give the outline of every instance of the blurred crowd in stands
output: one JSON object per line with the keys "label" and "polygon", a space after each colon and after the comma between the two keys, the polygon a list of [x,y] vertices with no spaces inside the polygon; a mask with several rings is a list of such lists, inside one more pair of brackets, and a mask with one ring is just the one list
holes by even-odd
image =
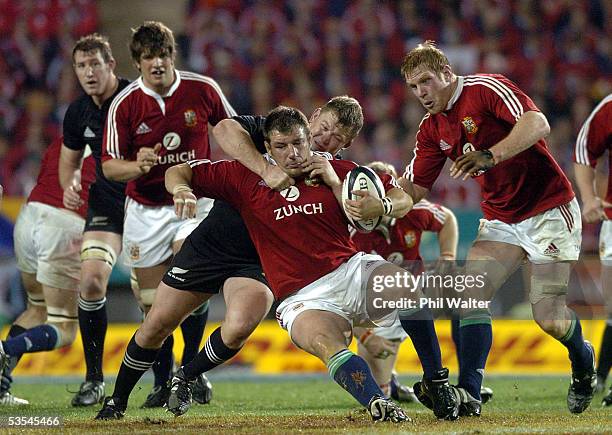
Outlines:
{"label": "blurred crowd in stands", "polygon": [[[611,90],[612,3],[605,0],[465,0],[461,1],[303,0],[274,1],[192,0],[185,12],[186,28],[178,38],[182,67],[214,77],[239,113],[264,114],[277,104],[295,105],[308,114],[333,95],[350,94],[363,104],[366,123],[362,133],[345,155],[361,163],[376,159],[392,162],[401,172],[413,153],[414,139],[423,111],[405,86],[398,70],[405,52],[425,39],[435,40],[446,52],[458,74],[485,72],[505,74],[529,94],[548,117],[553,129],[548,144],[564,170],[571,176],[572,149],[577,131],[598,100]],[[103,3],[91,0],[0,0],[0,180],[9,195],[26,195],[35,181],[41,154],[54,137],[60,134],[64,111],[79,90],[71,68],[70,50],[77,37],[100,29],[99,10]],[[433,197],[450,207],[478,207],[479,193],[475,182],[451,182],[447,176],[439,178]]]}

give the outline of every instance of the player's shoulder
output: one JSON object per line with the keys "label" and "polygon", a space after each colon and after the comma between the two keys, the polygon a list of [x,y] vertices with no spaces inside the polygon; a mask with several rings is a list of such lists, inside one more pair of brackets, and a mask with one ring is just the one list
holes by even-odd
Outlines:
{"label": "player's shoulder", "polygon": [[178,73],[180,75],[181,81],[191,88],[201,88],[205,90],[214,90],[218,92],[222,92],[219,85],[212,77],[188,71],[179,70]]}
{"label": "player's shoulder", "polygon": [[518,86],[511,80],[507,77],[501,74],[479,73],[475,74],[463,76],[463,85],[464,89],[467,93],[474,92],[492,92],[505,94],[511,90],[518,90]]}
{"label": "player's shoulder", "polygon": [[72,101],[69,105],[67,110],[66,115],[77,115],[85,111],[92,103],[91,97],[84,93],[81,94],[81,95]]}
{"label": "player's shoulder", "polygon": [[120,105],[130,104],[129,100],[136,97],[143,92],[141,91],[139,83],[140,79],[132,82],[125,83],[125,87],[116,94],[112,101],[111,105],[111,109]]}

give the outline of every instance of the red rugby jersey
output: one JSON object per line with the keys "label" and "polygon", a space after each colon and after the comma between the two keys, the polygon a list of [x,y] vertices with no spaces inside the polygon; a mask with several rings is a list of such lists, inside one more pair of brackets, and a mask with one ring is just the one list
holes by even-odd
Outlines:
{"label": "red rugby jersey", "polygon": [[[596,167],[598,158],[608,151],[609,167],[608,185],[605,201],[612,203],[612,94],[608,94],[594,109],[584,123],[578,135],[575,147],[574,160],[580,164]],[[607,217],[612,220],[612,208],[605,208],[604,210]]]}
{"label": "red rugby jersey", "polygon": [[[369,233],[354,233],[352,239],[359,250],[369,253],[377,253],[390,262],[400,265],[412,266],[422,261],[419,251],[423,231],[440,232],[445,222],[446,215],[443,209],[438,205],[422,199],[402,218],[392,220],[387,230],[383,229],[377,229]],[[417,272],[422,271],[422,265]]]}
{"label": "red rugby jersey", "polygon": [[163,145],[159,155],[158,162],[149,173],[127,183],[126,195],[138,202],[149,206],[173,205],[172,196],[167,193],[164,187],[164,176],[167,169],[175,164],[195,159],[210,159],[210,150],[208,134],[208,123],[215,124],[221,120],[236,114],[217,83],[209,77],[189,72],[175,70],[176,80],[165,96],[161,96],[145,86],[141,78],[130,84],[113,100],[108,113],[104,135],[103,152],[103,161],[113,158],[129,160],[136,160],[137,151],[142,147],[154,147],[158,142]]}
{"label": "red rugby jersey", "polygon": [[[270,189],[261,178],[236,161],[221,161],[212,163],[207,160],[188,162],[193,170],[192,186],[196,195],[227,200],[240,212],[259,255],[270,286],[276,299],[281,300],[336,269],[358,251],[351,240],[345,214],[330,188],[321,183],[316,186],[306,185],[304,180],[296,180],[296,184],[281,193]],[[344,179],[347,173],[357,165],[353,162],[344,160],[333,160],[330,162],[340,179]],[[382,180],[386,191],[396,186],[391,177],[383,175]]]}
{"label": "red rugby jersey", "polygon": [[[539,111],[531,99],[512,82],[502,75],[477,74],[458,78],[458,85],[445,111],[434,115],[426,114],[420,125],[417,137],[414,157],[407,167],[404,176],[418,185],[430,190],[448,158],[455,160],[467,151],[488,149],[507,136],[522,114],[527,111]],[[543,139],[526,150],[474,178],[479,183],[483,199],[481,206],[485,218],[498,220],[508,223],[516,223],[571,201],[575,197],[571,184],[547,149]]]}
{"label": "red rugby jersey", "polygon": [[[59,174],[58,170],[59,160],[63,138],[61,136],[52,142],[45,152],[41,164],[40,172],[38,176],[36,185],[31,192],[27,200],[29,202],[38,202],[59,208],[65,208],[63,205],[63,191],[59,182]],[[95,162],[90,150],[86,153],[87,157],[83,161],[81,172],[81,182],[82,188],[81,197],[84,203],[76,212],[85,219],[86,216],[89,191],[89,186],[95,179]]]}

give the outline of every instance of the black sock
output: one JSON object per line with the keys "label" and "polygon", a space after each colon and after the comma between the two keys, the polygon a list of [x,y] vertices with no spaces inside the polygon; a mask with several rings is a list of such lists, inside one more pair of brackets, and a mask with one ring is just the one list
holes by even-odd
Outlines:
{"label": "black sock", "polygon": [[168,382],[171,378],[174,361],[173,352],[173,343],[174,345],[173,335],[169,335],[166,339],[163,344],[152,367],[154,375],[154,386],[167,386]]}
{"label": "black sock", "polygon": [[185,365],[194,359],[200,349],[200,345],[202,340],[204,331],[208,317],[208,302],[205,303],[184,320],[180,326],[182,332],[184,343],[184,348],[181,361],[182,365]]}
{"label": "black sock", "polygon": [[183,371],[187,379],[192,380],[202,373],[204,373],[222,364],[237,354],[241,349],[229,349],[223,342],[221,336],[221,327],[219,327],[209,337],[200,353],[189,363],[183,367]]}
{"label": "black sock", "polygon": [[128,345],[116,380],[113,397],[119,400],[119,406],[126,409],[129,397],[134,387],[138,382],[142,376],[153,364],[160,349],[145,349],[139,346],[135,341],[135,334],[131,339]]}
{"label": "black sock", "polygon": [[102,370],[104,347],[104,342],[108,324],[106,306],[106,296],[101,299],[89,301],[79,298],[79,305],[78,309],[79,325],[83,345],[86,368],[86,381],[103,381],[103,368]]}
{"label": "black sock", "polygon": [[598,377],[604,380],[607,379],[610,369],[612,365],[612,316],[610,316],[607,321],[602,338],[598,362],[597,367],[597,373]]}
{"label": "black sock", "polygon": [[[0,384],[0,393],[5,393],[3,392],[9,391],[12,383],[12,372],[17,365],[22,356],[10,356],[8,363],[3,372],[1,377]],[[15,337],[19,335],[26,331],[26,329],[18,325],[13,324],[9,330],[7,334],[7,338]]]}
{"label": "black sock", "polygon": [[492,343],[492,335],[491,316],[486,312],[482,311],[480,312],[475,312],[463,318],[460,322],[461,364],[459,372],[458,386],[465,388],[470,395],[480,401],[480,391],[482,384],[486,362]]}
{"label": "black sock", "polygon": [[575,312],[570,310],[571,312],[572,318],[569,329],[564,337],[558,339],[568,350],[570,360],[573,371],[581,371],[591,369],[593,362],[593,357],[592,353],[585,343],[582,332],[581,323]]}

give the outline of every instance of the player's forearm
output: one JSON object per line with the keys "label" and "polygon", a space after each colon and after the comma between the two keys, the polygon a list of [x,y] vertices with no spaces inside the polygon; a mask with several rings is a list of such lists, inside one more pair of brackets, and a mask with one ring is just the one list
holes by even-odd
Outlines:
{"label": "player's forearm", "polygon": [[387,215],[396,218],[400,218],[404,216],[412,209],[413,205],[413,201],[410,195],[407,194],[403,189],[397,188],[393,188],[387,192],[387,197],[391,199],[392,209],[390,213],[384,213]]}
{"label": "player's forearm", "polygon": [[191,187],[193,172],[191,168],[188,164],[185,163],[173,166],[166,170],[165,177],[165,188],[170,194],[174,194],[175,188],[180,185],[187,186]]}
{"label": "player's forearm", "polygon": [[546,118],[541,112],[529,111],[523,114],[516,123],[510,132],[508,136],[490,148],[495,164],[502,162],[518,154],[527,149],[545,137],[550,133],[550,127]]}
{"label": "player's forearm", "polygon": [[103,162],[102,169],[105,176],[108,180],[120,182],[127,182],[135,179],[143,175],[143,172],[140,165],[137,161],[130,161],[112,158]]}
{"label": "player's forearm", "polygon": [[257,149],[250,136],[240,123],[232,119],[224,119],[217,124],[213,129],[213,135],[220,146],[231,158],[237,160],[250,170],[262,177],[268,165],[262,155]]}
{"label": "player's forearm", "polygon": [[58,175],[60,184],[62,189],[66,189],[72,184],[76,177],[80,178],[80,170],[83,152],[72,150],[62,144],[58,166]]}
{"label": "player's forearm", "polygon": [[456,259],[457,249],[459,234],[457,221],[455,215],[450,209],[443,207],[445,214],[445,222],[442,228],[438,234],[439,249],[441,258],[450,259]]}
{"label": "player's forearm", "polygon": [[417,203],[421,200],[428,196],[429,190],[413,183],[404,177],[400,177],[397,181],[402,188],[412,199],[413,203]]}
{"label": "player's forearm", "polygon": [[593,201],[597,197],[595,181],[595,169],[590,166],[574,163],[575,177],[577,186],[583,203]]}

